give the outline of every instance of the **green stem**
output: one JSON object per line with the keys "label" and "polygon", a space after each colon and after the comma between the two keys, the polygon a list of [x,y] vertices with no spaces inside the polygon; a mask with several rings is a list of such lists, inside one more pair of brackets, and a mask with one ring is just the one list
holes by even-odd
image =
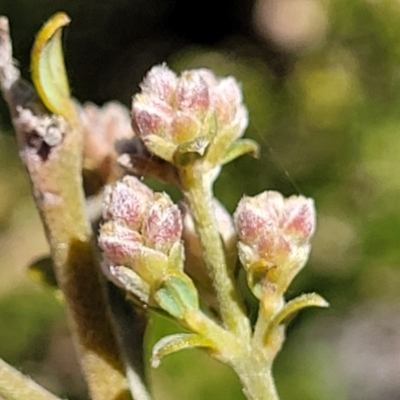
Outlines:
{"label": "green stem", "polygon": [[[268,336],[270,333],[273,337],[275,334],[271,330],[277,327],[272,327],[271,324],[274,318],[283,308],[285,303],[282,296],[272,286],[264,288],[263,296],[260,300],[258,317],[254,328],[253,341],[254,348],[265,349],[270,340]],[[279,349],[274,348],[271,356],[274,357]]]}
{"label": "green stem", "polygon": [[180,176],[182,188],[192,213],[203,250],[204,257],[216,291],[221,315],[225,326],[231,331],[236,333],[244,340],[249,340],[250,336],[250,327],[248,319],[245,314],[243,305],[235,287],[232,269],[228,267],[222,242],[219,233],[218,227],[213,210],[213,205],[212,182],[209,178],[209,175],[203,172],[201,162],[181,169],[181,174]]}
{"label": "green stem", "polygon": [[55,396],[33,381],[0,359],[0,398],[7,400],[61,400]]}
{"label": "green stem", "polygon": [[271,371],[273,359],[280,348],[284,335],[283,327],[277,327],[269,337],[266,343],[260,343],[254,340],[248,341],[242,340],[239,336],[227,331],[215,323],[202,313],[195,313],[188,316],[187,320],[190,329],[211,341],[216,346],[212,351],[213,355],[221,361],[231,366],[237,374],[243,385],[243,391],[249,400],[277,400],[279,399],[275,386]]}
{"label": "green stem", "polygon": [[266,358],[257,356],[257,349],[254,349],[253,354],[248,354],[236,361],[233,367],[240,379],[243,385],[243,391],[248,400],[279,400],[279,399],[271,372],[271,362],[267,362]]}
{"label": "green stem", "polygon": [[195,313],[188,316],[187,320],[190,328],[215,344],[215,348],[212,350],[214,355],[223,362],[231,365],[238,375],[243,385],[243,390],[249,400],[278,400],[278,396],[275,387],[271,372],[271,368],[273,357],[269,357],[267,352],[264,352],[262,348],[253,346],[255,344],[252,340],[250,343],[240,339],[237,335],[227,331],[215,323],[202,313]]}
{"label": "green stem", "polygon": [[204,257],[215,287],[222,319],[228,331],[217,329],[211,324],[205,323],[202,318],[197,323],[187,324],[193,329],[215,342],[219,353],[215,356],[233,367],[243,384],[243,390],[249,400],[279,400],[271,372],[273,357],[268,357],[278,343],[281,336],[278,331],[276,343],[271,343],[272,349],[262,347],[262,339],[256,341],[252,340],[250,325],[234,283],[232,266],[227,265],[223,245],[219,234],[217,222],[213,210],[212,182],[207,174],[203,172],[201,162],[181,169],[180,180],[183,191],[192,213],[203,250]]}

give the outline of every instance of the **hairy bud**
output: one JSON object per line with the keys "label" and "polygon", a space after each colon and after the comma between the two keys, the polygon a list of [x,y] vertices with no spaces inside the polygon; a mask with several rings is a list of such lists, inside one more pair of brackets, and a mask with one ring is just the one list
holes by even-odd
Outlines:
{"label": "hairy bud", "polygon": [[204,69],[185,71],[178,77],[164,65],[152,68],[141,85],[142,91],[133,98],[132,109],[132,122],[135,133],[142,138],[151,151],[162,158],[171,162],[174,148],[185,143],[190,143],[202,137],[209,145],[215,136],[224,135],[224,148],[221,148],[221,154],[225,153],[227,146],[242,135],[248,123],[246,109],[242,103],[242,94],[238,84],[234,78],[218,79],[211,71]]}
{"label": "hairy bud", "polygon": [[295,196],[285,199],[280,193],[273,191],[266,191],[254,197],[244,197],[239,203],[234,215],[234,219],[239,239],[238,247],[240,260],[247,271],[251,274],[271,271],[267,279],[281,283],[284,290],[295,275],[304,265],[308,258],[310,249],[310,240],[314,232],[316,219],[313,200],[300,196]]}

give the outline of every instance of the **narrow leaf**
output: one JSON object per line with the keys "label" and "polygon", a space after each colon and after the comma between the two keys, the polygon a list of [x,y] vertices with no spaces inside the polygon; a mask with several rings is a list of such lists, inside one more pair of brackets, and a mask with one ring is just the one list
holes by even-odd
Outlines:
{"label": "narrow leaf", "polygon": [[276,315],[272,323],[273,326],[277,326],[294,315],[296,313],[302,309],[308,307],[323,307],[325,308],[329,306],[329,303],[319,295],[315,293],[308,293],[300,296],[288,302],[284,308]]}
{"label": "narrow leaf", "polygon": [[250,139],[243,139],[235,141],[227,151],[223,160],[223,164],[226,164],[241,156],[245,154],[249,154],[256,158],[258,157],[259,153],[259,148],[258,144],[254,141]]}
{"label": "narrow leaf", "polygon": [[153,349],[151,360],[151,364],[153,368],[157,368],[160,364],[161,359],[165,356],[171,354],[180,350],[192,348],[196,347],[211,348],[215,347],[213,343],[208,339],[196,334],[189,334],[183,333],[181,334],[176,334],[164,337],[160,341],[156,343]]}
{"label": "narrow leaf", "polygon": [[44,104],[52,113],[63,116],[68,120],[76,116],[76,110],[70,97],[70,93],[63,55],[61,37],[61,28],[69,24],[70,19],[65,13],[59,12],[52,17],[42,28],[37,36],[32,50],[31,63],[32,79],[36,90],[40,98]]}

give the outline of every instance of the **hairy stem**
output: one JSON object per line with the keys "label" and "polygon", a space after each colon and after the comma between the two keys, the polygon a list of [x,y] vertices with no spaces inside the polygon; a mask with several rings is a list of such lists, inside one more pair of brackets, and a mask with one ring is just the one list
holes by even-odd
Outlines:
{"label": "hairy stem", "polygon": [[0,359],[0,398],[7,400],[21,400],[25,399],[34,400],[59,400],[58,398],[18,371]]}
{"label": "hairy stem", "polygon": [[53,146],[48,145],[39,135],[40,128],[46,120],[46,114],[43,108],[35,98],[32,88],[21,80],[19,72],[12,63],[11,42],[9,36],[8,23],[5,18],[0,18],[0,82],[4,97],[8,103],[17,135],[21,156],[29,175],[36,204],[40,213],[50,247],[58,283],[65,296],[69,317],[70,326],[76,341],[82,365],[89,387],[92,400],[131,399],[112,326],[103,279],[93,245],[91,229],[85,213],[85,204],[81,178],[82,160],[82,133],[77,120],[69,122],[64,129],[52,126],[51,129],[60,129],[61,141]]}
{"label": "hairy stem", "polygon": [[279,400],[271,370],[271,363],[266,360],[262,357],[258,357],[256,353],[257,349],[256,348],[252,355],[243,357],[235,362],[234,369],[238,375],[243,385],[243,391],[248,400]]}
{"label": "hairy stem", "polygon": [[209,328],[215,335],[212,340],[217,343],[221,360],[231,365],[238,375],[243,385],[243,390],[249,400],[279,400],[271,372],[273,358],[265,357],[269,352],[264,352],[259,341],[253,341],[249,321],[245,314],[243,305],[236,289],[232,272],[233,268],[227,264],[223,246],[218,230],[213,208],[212,182],[201,169],[201,164],[195,164],[181,170],[180,178],[182,187],[195,221],[197,232],[200,238],[206,263],[212,278],[218,298],[220,311],[225,327],[229,332],[219,332],[211,327]]}
{"label": "hairy stem", "polygon": [[206,264],[211,275],[218,298],[219,307],[224,324],[227,329],[236,333],[245,340],[249,340],[250,336],[250,328],[248,319],[245,314],[243,305],[235,287],[232,269],[227,264],[223,245],[219,234],[218,227],[215,217],[213,207],[212,183],[207,174],[202,171],[201,164],[195,164],[182,169],[180,178],[182,187],[195,221],[196,229],[200,239]]}

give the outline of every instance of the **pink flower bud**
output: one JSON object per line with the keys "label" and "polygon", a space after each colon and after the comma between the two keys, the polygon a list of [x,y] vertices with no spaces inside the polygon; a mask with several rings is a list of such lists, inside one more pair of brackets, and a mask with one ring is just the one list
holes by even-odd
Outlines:
{"label": "pink flower bud", "polygon": [[173,244],[180,240],[182,233],[182,220],[180,211],[177,205],[173,204],[169,196],[163,193],[157,193],[153,202],[147,213],[143,226],[142,233],[146,246],[167,254],[171,248]]}
{"label": "pink flower bud", "polygon": [[150,135],[157,135],[167,140],[171,140],[171,125],[174,120],[174,109],[166,103],[153,96],[149,96],[146,94],[140,94],[135,97],[134,109],[132,111],[134,117],[132,123],[134,131],[143,139]]}
{"label": "pink flower bud", "polygon": [[103,212],[105,223],[101,226],[98,239],[98,243],[104,254],[103,268],[108,276],[114,281],[112,267],[120,266],[130,269],[147,284],[151,285],[158,282],[163,277],[166,270],[171,267],[175,272],[183,268],[183,246],[180,241],[182,233],[182,226],[181,215],[177,205],[172,202],[168,195],[161,193],[154,193],[137,179],[131,176],[125,176],[122,180],[106,189]]}
{"label": "pink flower bud", "polygon": [[284,226],[284,230],[289,233],[298,238],[299,242],[304,242],[310,239],[314,233],[315,229],[315,211],[312,199],[306,199],[301,196],[292,196],[286,200],[285,215],[283,216]]}
{"label": "pink flower bud", "polygon": [[85,104],[79,109],[83,130],[83,138],[84,142],[83,155],[83,167],[85,172],[85,190],[92,194],[96,192],[107,183],[113,180],[116,175],[116,169],[118,154],[115,147],[116,143],[120,141],[133,138],[133,134],[129,112],[125,107],[115,102],[111,102],[100,108],[90,103]]}
{"label": "pink flower bud", "polygon": [[202,78],[202,74],[197,71],[193,70],[183,72],[179,80],[176,95],[176,109],[183,111],[188,111],[193,114],[197,114],[200,118],[204,117],[210,106],[209,89],[206,81]]}
{"label": "pink flower bud", "polygon": [[[221,132],[229,137],[224,142],[228,145],[242,135],[247,124],[247,112],[242,102],[241,90],[237,82],[231,77],[219,80],[211,71],[205,69],[185,71],[179,78],[164,65],[155,67],[150,70],[141,86],[142,92],[134,97],[132,105],[132,124],[136,134],[143,139],[152,135],[157,135],[170,144],[177,145],[190,141],[198,137]],[[226,149],[222,149],[222,155]]]}
{"label": "pink flower bud", "polygon": [[[315,229],[315,211],[313,201],[302,196],[295,196],[285,199],[280,193],[272,191],[266,191],[254,197],[245,197],[240,201],[234,216],[237,232],[241,243],[248,246],[254,254],[251,258],[267,260],[273,264],[279,265],[286,259],[295,254],[300,247],[307,247]],[[246,256],[248,261],[249,257],[247,252]]]}
{"label": "pink flower bud", "polygon": [[170,104],[173,103],[178,82],[178,79],[175,73],[164,64],[153,67],[147,75],[140,86],[141,86],[142,92],[152,96],[159,99],[163,102]]}
{"label": "pink flower bud", "polygon": [[122,180],[117,182],[112,186],[107,186],[105,190],[103,205],[103,218],[106,220],[118,221],[134,230],[140,230],[142,223],[143,217],[153,197],[153,192],[145,185],[136,178],[132,176],[125,176]]}
{"label": "pink flower bud", "polygon": [[212,93],[212,101],[214,105],[218,126],[235,125],[237,124],[239,128],[237,137],[240,137],[242,133],[247,126],[248,119],[247,118],[247,111],[242,102],[242,94],[239,86],[235,79],[229,76],[228,78],[221,80]]}
{"label": "pink flower bud", "polygon": [[132,267],[132,262],[139,253],[142,243],[142,239],[140,234],[117,222],[109,221],[101,226],[98,239],[98,244],[103,251],[106,259],[109,265],[128,265]]}

